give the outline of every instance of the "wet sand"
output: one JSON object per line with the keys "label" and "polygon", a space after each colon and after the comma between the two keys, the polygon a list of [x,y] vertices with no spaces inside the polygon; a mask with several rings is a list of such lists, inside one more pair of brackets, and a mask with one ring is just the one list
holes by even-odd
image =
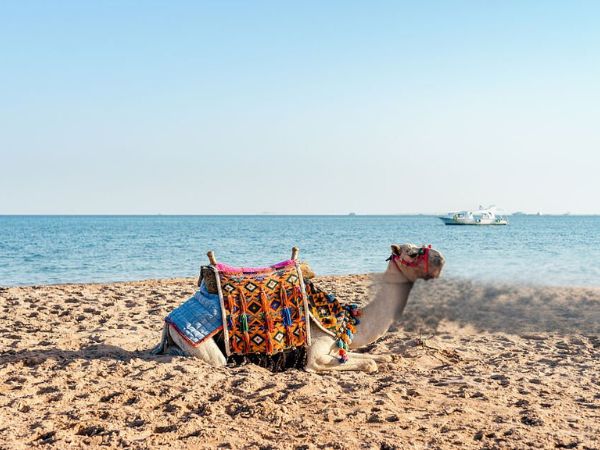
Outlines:
{"label": "wet sand", "polygon": [[[176,279],[107,284],[69,285],[0,289],[0,449],[104,447],[108,448],[372,448],[376,449],[447,448],[600,448],[600,288],[566,288],[484,284],[446,279],[416,283],[401,323],[369,348],[369,352],[394,354],[394,362],[381,364],[379,373],[339,373],[317,374],[294,370],[277,375],[255,366],[216,369],[189,358],[149,355],[147,350],[159,341],[164,316],[194,292],[194,279]],[[345,301],[367,302],[372,278],[366,275],[316,278],[318,284]]]}

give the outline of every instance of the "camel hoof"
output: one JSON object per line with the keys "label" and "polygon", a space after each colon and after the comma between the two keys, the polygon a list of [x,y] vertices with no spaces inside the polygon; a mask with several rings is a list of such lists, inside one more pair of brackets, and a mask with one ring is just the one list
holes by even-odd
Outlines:
{"label": "camel hoof", "polygon": [[375,355],[377,356],[376,361],[381,362],[385,362],[387,363],[395,361],[392,355]]}
{"label": "camel hoof", "polygon": [[376,362],[372,360],[365,360],[365,366],[364,370],[368,373],[374,373],[378,371],[378,366]]}

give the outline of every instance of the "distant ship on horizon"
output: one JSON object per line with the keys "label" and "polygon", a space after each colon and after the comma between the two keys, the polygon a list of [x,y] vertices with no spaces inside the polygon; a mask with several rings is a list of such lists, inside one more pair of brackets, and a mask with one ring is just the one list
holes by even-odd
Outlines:
{"label": "distant ship on horizon", "polygon": [[500,215],[497,215],[497,208],[493,206],[486,208],[480,205],[478,210],[474,211],[465,211],[451,212],[446,216],[440,216],[439,218],[443,221],[445,225],[473,225],[477,226],[486,225],[508,225],[508,220],[504,217]]}

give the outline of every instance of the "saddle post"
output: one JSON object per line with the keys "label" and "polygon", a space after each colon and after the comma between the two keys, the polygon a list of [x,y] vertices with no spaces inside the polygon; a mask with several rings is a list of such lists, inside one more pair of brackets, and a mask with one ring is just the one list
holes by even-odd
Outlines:
{"label": "saddle post", "polygon": [[299,248],[295,246],[292,249],[291,259],[293,260],[297,260],[299,252]]}
{"label": "saddle post", "polygon": [[216,266],[217,264],[216,258],[214,253],[211,249],[211,251],[208,251],[207,255],[210,263],[211,265]]}

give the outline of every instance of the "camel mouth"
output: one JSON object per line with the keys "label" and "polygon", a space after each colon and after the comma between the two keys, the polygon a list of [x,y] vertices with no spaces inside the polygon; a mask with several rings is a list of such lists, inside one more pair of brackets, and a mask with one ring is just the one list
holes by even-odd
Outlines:
{"label": "camel mouth", "polygon": [[428,273],[422,278],[425,280],[431,280],[439,278],[441,273],[441,270],[436,273],[432,274],[433,273]]}
{"label": "camel mouth", "polygon": [[440,256],[435,257],[434,261],[433,262],[433,268],[428,271],[425,275],[424,279],[427,280],[435,279],[440,277],[445,262],[444,258]]}
{"label": "camel mouth", "polygon": [[438,252],[433,257],[430,264],[430,270],[428,271],[426,279],[431,279],[440,277],[442,271],[445,264],[445,258]]}

